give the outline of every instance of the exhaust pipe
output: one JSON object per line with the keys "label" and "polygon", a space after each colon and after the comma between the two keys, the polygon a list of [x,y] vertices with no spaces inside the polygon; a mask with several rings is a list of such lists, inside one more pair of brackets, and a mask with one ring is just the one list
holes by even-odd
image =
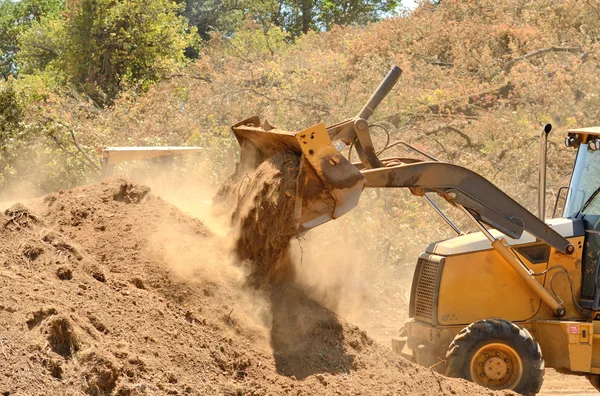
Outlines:
{"label": "exhaust pipe", "polygon": [[541,221],[545,222],[546,191],[546,174],[547,152],[547,144],[548,136],[552,128],[552,124],[546,124],[543,128],[540,135],[539,154],[539,169],[538,200],[538,216]]}

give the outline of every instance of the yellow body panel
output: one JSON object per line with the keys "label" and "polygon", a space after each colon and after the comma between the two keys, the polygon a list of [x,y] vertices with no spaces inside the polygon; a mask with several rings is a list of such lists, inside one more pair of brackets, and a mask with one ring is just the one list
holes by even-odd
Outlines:
{"label": "yellow body panel", "polygon": [[582,322],[559,320],[542,320],[534,322],[534,325],[537,330],[534,335],[541,347],[543,356],[547,366],[561,370],[569,370],[577,372],[590,372],[592,365],[592,361],[594,333],[594,326],[592,322]]}
{"label": "yellow body panel", "polygon": [[[474,252],[446,257],[439,289],[437,321],[441,325],[467,325],[483,318],[497,317],[517,322],[527,321],[534,318],[547,319],[556,319],[553,314],[527,284],[494,249]],[[520,259],[535,273],[539,273],[555,265],[562,265],[573,276],[575,293],[577,296],[581,285],[581,261],[583,237],[576,237],[568,239],[575,246],[575,252],[569,256],[551,248],[548,263],[532,264],[519,254]],[[554,276],[554,288],[563,301],[567,311],[566,319],[575,319],[580,317],[572,302],[569,281],[565,275],[555,275],[556,270],[551,270],[548,274],[536,277],[551,293],[550,278]]]}
{"label": "yellow body panel", "polygon": [[[579,299],[582,282],[582,255],[584,236],[579,237],[568,238],[576,250],[570,255],[563,254],[552,247],[550,254],[548,267],[559,265],[565,268],[573,280],[573,293],[575,298]],[[568,277],[561,271],[554,270],[549,272],[545,279],[544,285],[546,289],[552,292],[550,282],[554,275],[553,285],[555,292],[560,296],[564,303],[567,313],[561,320],[578,319],[583,319],[583,316],[577,310],[573,303],[570,284]],[[535,319],[556,319],[548,307],[543,305],[543,309],[536,315]]]}
{"label": "yellow body panel", "polygon": [[[533,317],[539,309],[541,303],[540,299],[501,257],[498,253],[492,250],[485,250],[472,253],[450,256],[445,259],[438,301],[438,323],[444,325],[469,324],[478,320],[491,317],[506,318],[515,321],[523,321]],[[545,270],[547,264],[539,264],[531,267],[537,272]]]}
{"label": "yellow body panel", "polygon": [[326,127],[323,123],[319,123],[312,126],[296,134],[295,137],[298,141],[301,149],[304,153],[308,154],[309,150],[317,151],[328,147],[332,148],[331,143]]}

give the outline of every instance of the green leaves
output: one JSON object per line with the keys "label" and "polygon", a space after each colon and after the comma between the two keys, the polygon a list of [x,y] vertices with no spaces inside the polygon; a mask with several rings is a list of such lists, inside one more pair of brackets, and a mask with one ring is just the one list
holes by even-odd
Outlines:
{"label": "green leaves", "polygon": [[[64,0],[51,0],[40,2],[33,0],[0,0],[0,75],[5,77],[11,74],[31,75],[49,72],[61,85],[70,85],[87,95],[100,105],[110,104],[124,89],[145,92],[154,83],[173,73],[187,62],[184,54],[198,53],[199,41],[197,29],[204,38],[208,38],[211,31],[218,30],[239,43],[238,47],[262,47],[272,55],[281,47],[283,40],[314,30],[326,30],[337,24],[366,24],[392,12],[399,3],[395,0],[304,0],[300,1],[280,0],[187,0],[183,5],[167,0],[82,0],[66,4]],[[245,36],[240,29],[251,20],[263,27],[265,35]]]}
{"label": "green leaves", "polygon": [[4,82],[0,82],[0,148],[4,142],[12,137],[19,124],[22,120],[24,111],[18,97],[13,85],[14,83],[12,79],[10,81]]}
{"label": "green leaves", "polygon": [[321,0],[317,17],[319,24],[323,27],[328,30],[335,25],[364,25],[378,20],[385,16],[393,15],[400,4],[400,1],[390,0]]}
{"label": "green leaves", "polygon": [[19,73],[24,74],[33,74],[51,68],[56,70],[61,68],[60,62],[63,58],[67,43],[66,23],[63,19],[56,17],[44,16],[38,21],[34,21],[29,28],[23,31],[19,36],[19,44],[20,50],[17,54],[16,58],[18,62]]}
{"label": "green leaves", "polygon": [[29,75],[41,73],[49,73],[61,76],[62,83],[74,86],[78,91],[82,91],[101,105],[108,104],[125,88],[144,92],[153,84],[185,64],[184,51],[199,44],[195,29],[190,29],[184,17],[177,15],[182,7],[168,0],[132,0],[115,2],[111,0],[85,0],[69,3],[67,8],[62,1],[55,0],[44,3],[46,8],[39,8],[33,0],[14,3],[6,0],[0,4],[0,14],[3,7],[9,13],[0,19],[0,34],[7,36],[6,42],[0,39],[0,73]]}
{"label": "green leaves", "polygon": [[319,31],[329,30],[336,25],[363,25],[394,13],[400,2],[395,0],[302,0],[298,1],[288,0],[186,0],[184,13],[192,26],[196,26],[200,34],[205,39],[209,39],[211,31],[219,31],[229,36],[238,31],[248,17],[263,26],[267,27],[273,25],[278,26],[292,37],[296,37],[311,30]]}
{"label": "green leaves", "polygon": [[48,0],[44,1],[28,0],[0,0],[0,77],[6,78],[10,75],[17,75],[19,70],[16,62],[16,58],[20,48],[18,40],[20,35],[31,26],[45,17],[50,17],[54,18],[59,17],[60,13],[64,8],[64,0]]}
{"label": "green leaves", "polygon": [[195,31],[189,31],[186,20],[177,14],[180,8],[177,4],[167,0],[130,0],[126,2],[115,2],[108,0],[82,0],[81,5],[69,10],[72,20],[68,23],[67,30],[69,39],[63,62],[64,66],[73,82],[82,86],[88,94],[101,103],[111,102],[123,88],[145,91],[150,85],[176,70],[179,66],[184,64],[184,50],[189,46],[195,45]]}

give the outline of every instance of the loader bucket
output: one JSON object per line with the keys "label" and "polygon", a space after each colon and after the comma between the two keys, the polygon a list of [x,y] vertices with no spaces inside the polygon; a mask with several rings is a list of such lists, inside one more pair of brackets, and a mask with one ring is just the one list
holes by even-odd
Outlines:
{"label": "loader bucket", "polygon": [[253,117],[233,126],[232,129],[241,147],[240,161],[235,172],[244,172],[255,169],[263,161],[280,152],[292,152],[300,156],[300,163],[295,196],[295,221],[299,234],[326,222],[341,216],[356,206],[365,183],[363,174],[332,146],[325,125],[321,123],[299,132],[288,132],[274,128],[267,123],[261,124],[259,117]]}

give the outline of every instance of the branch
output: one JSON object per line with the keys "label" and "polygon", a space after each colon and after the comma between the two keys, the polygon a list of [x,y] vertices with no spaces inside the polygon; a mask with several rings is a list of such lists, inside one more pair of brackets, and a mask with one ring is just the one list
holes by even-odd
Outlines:
{"label": "branch", "polygon": [[50,136],[54,141],[59,148],[67,155],[72,157],[78,161],[86,168],[87,164],[74,154],[65,148],[63,144],[58,137],[51,133]]}
{"label": "branch", "polygon": [[482,145],[480,144],[474,145],[471,138],[465,133],[457,128],[456,128],[449,125],[445,127],[447,128],[446,129],[457,134],[464,139],[467,143],[467,147],[481,147]]}
{"label": "branch", "polygon": [[53,56],[54,58],[58,57],[58,54],[56,50],[40,43],[36,43],[35,42],[34,47],[46,52]]}
{"label": "branch", "polygon": [[458,120],[478,120],[482,117],[478,115],[466,115],[462,114],[457,116],[450,114],[436,114],[412,111],[402,112],[396,113],[392,115],[384,117],[377,121],[386,121],[393,125],[394,127],[398,128],[407,117],[410,120],[409,123],[415,123],[420,121],[418,120],[431,120],[436,119],[444,121],[450,119],[448,122],[452,122]]}
{"label": "branch", "polygon": [[429,136],[434,135],[440,132],[447,131],[455,133],[465,140],[466,144],[466,147],[473,148],[481,148],[483,145],[480,143],[474,144],[471,138],[465,133],[457,128],[449,125],[445,125],[445,126],[425,133],[424,136]]}
{"label": "branch", "polygon": [[271,43],[270,43],[268,35],[263,31],[263,35],[265,39],[267,47],[269,50],[272,57],[275,55],[275,51],[272,47],[271,49]]}
{"label": "branch", "polygon": [[[38,115],[43,118],[47,121],[53,122],[65,128],[69,131],[74,144],[80,154],[82,154],[86,161],[97,171],[101,171],[101,169],[83,150],[79,145],[75,136],[74,130],[69,126],[59,121],[47,116]],[[64,150],[64,148],[60,142],[56,137],[51,135],[57,144]],[[36,117],[34,114],[30,113],[35,120]],[[40,122],[39,119],[35,121]]]}
{"label": "branch", "polygon": [[[438,127],[434,129],[427,130],[420,128],[416,128],[423,131],[423,133],[417,136],[412,142],[421,140],[425,137],[428,137],[433,140],[439,145],[443,147],[436,139],[432,137],[442,132],[452,132],[456,134],[466,141],[466,145],[462,147],[465,147],[479,149],[485,146],[481,143],[473,142],[470,136],[460,129],[449,123]],[[444,148],[442,149],[448,153],[450,152]]]}
{"label": "branch", "polygon": [[596,14],[599,19],[600,17],[600,11],[597,7],[592,4],[591,4],[590,0],[586,0],[586,3],[593,9]]}
{"label": "branch", "polygon": [[437,66],[446,67],[453,67],[454,65],[453,63],[445,62],[445,61],[424,56],[417,56],[417,58],[425,62],[425,63]]}
{"label": "branch", "polygon": [[[468,118],[478,118],[475,110],[482,109],[488,109],[492,107],[496,104],[497,100],[507,98],[510,93],[514,90],[514,86],[509,80],[507,83],[490,89],[472,94],[425,106],[422,106],[412,113],[400,113],[385,118],[386,120],[390,120],[401,114],[411,114],[416,117],[435,116],[433,115],[446,116],[441,110],[448,109],[453,114],[460,114]],[[467,101],[467,104],[456,104]]]}
{"label": "branch", "polygon": [[436,380],[439,386],[439,389],[442,394],[446,393],[445,392],[442,386],[442,384],[440,380],[436,375],[434,371],[430,368],[429,370],[433,376]]}
{"label": "branch", "polygon": [[453,63],[449,63],[441,61],[430,61],[426,63],[428,63],[432,65],[444,67],[454,67],[454,65]]}
{"label": "branch", "polygon": [[226,43],[234,49],[241,57],[239,58],[246,62],[251,63],[253,63],[251,59],[248,58],[247,54],[246,54],[239,48],[233,44],[229,38],[225,37],[225,39]]}
{"label": "branch", "polygon": [[296,103],[304,107],[317,111],[319,111],[327,115],[331,114],[330,113],[330,109],[323,105],[317,105],[305,102],[296,98],[282,98],[276,99],[269,96],[252,88],[244,88],[246,89],[241,89],[236,92],[242,92],[246,91],[262,97],[272,102],[283,101],[291,102],[292,103]]}
{"label": "branch", "polygon": [[174,78],[185,77],[199,80],[204,81],[211,84],[212,80],[210,77],[205,77],[198,75],[190,75],[183,73],[175,73],[177,74],[172,74],[163,78],[163,80],[169,80]]}
{"label": "branch", "polygon": [[77,149],[81,154],[97,171],[101,171],[102,170],[90,157],[85,151],[83,151],[76,139],[75,136],[75,131],[70,126],[66,125],[59,121],[54,121],[57,123],[68,129],[68,130],[71,135],[71,139],[73,139],[73,143]]}
{"label": "branch", "polygon": [[442,152],[445,153],[449,158],[451,154],[446,148],[438,139],[432,138],[430,139],[432,140],[440,147]]}
{"label": "branch", "polygon": [[502,71],[507,72],[517,63],[525,60],[535,58],[550,52],[557,52],[578,53],[582,53],[583,49],[580,47],[549,47],[547,48],[543,48],[519,57],[513,59],[509,61],[503,66]]}

